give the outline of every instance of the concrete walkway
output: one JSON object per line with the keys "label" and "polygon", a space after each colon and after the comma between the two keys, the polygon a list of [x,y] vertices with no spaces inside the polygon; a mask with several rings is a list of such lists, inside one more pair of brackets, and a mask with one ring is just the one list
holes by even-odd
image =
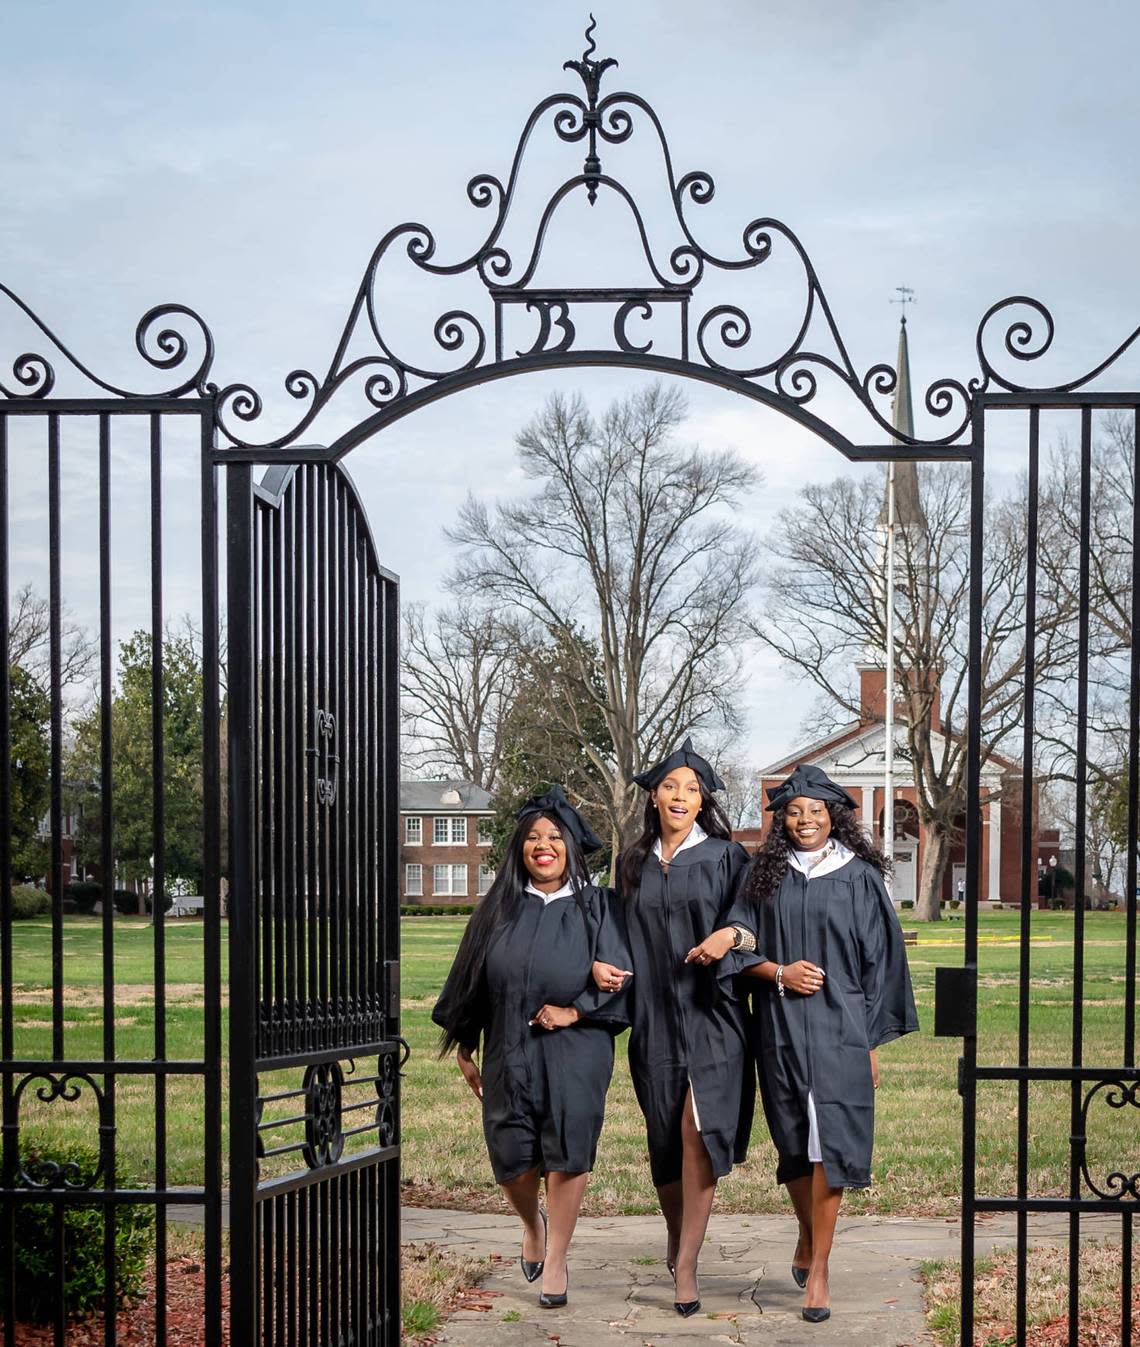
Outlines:
{"label": "concrete walkway", "polygon": [[[672,1311],[673,1287],[663,1261],[663,1224],[658,1216],[581,1219],[570,1254],[570,1301],[564,1310],[541,1310],[537,1304],[538,1286],[525,1283],[518,1265],[519,1226],[512,1216],[405,1208],[402,1233],[405,1240],[431,1240],[446,1248],[500,1257],[482,1286],[489,1293],[490,1310],[461,1310],[450,1316],[440,1341],[460,1347],[550,1347],[592,1347],[620,1343],[628,1347],[689,1347],[697,1344],[724,1343],[780,1347],[784,1344],[841,1343],[848,1347],[912,1347],[932,1341],[926,1333],[917,1272],[922,1259],[958,1257],[960,1233],[958,1221],[879,1217],[840,1218],[831,1261],[832,1318],[823,1325],[809,1325],[800,1318],[802,1295],[788,1271],[797,1233],[793,1217],[713,1215],[701,1268],[702,1312],[684,1321]],[[979,1225],[978,1253],[1014,1242],[1014,1221],[996,1218]],[[1033,1221],[1034,1240],[1063,1242],[1066,1236],[1064,1217]],[[1118,1220],[1099,1232],[1088,1219],[1088,1235],[1116,1233]]]}

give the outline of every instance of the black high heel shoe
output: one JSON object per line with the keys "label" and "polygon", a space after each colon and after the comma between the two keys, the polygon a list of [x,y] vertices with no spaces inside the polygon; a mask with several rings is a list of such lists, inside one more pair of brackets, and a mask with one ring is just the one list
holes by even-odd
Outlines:
{"label": "black high heel shoe", "polygon": [[[698,1298],[688,1301],[683,1302],[674,1300],[673,1306],[676,1313],[680,1316],[685,1318],[690,1317],[701,1309],[702,1302],[699,1297],[699,1282],[698,1284]],[[676,1288],[676,1276],[675,1271],[671,1266],[670,1270],[673,1276],[675,1286]]]}
{"label": "black high heel shoe", "polygon": [[791,1267],[791,1274],[797,1286],[801,1289],[805,1289],[808,1278],[809,1269],[798,1267],[794,1263]]}
{"label": "black high heel shoe", "polygon": [[[534,1261],[528,1260],[520,1254],[519,1260],[521,1269],[525,1279],[528,1283],[532,1283],[540,1277],[544,1268],[545,1256],[542,1260]],[[547,1228],[547,1219],[545,1211],[540,1210],[545,1232]]]}
{"label": "black high heel shoe", "polygon": [[563,1293],[557,1294],[540,1293],[538,1301],[539,1306],[543,1308],[557,1308],[566,1306],[568,1302],[568,1286],[569,1278],[567,1265],[566,1278],[566,1288]]}
{"label": "black high heel shoe", "polygon": [[824,1307],[808,1307],[806,1306],[801,1309],[802,1318],[809,1323],[821,1323],[829,1319],[831,1312],[830,1308]]}

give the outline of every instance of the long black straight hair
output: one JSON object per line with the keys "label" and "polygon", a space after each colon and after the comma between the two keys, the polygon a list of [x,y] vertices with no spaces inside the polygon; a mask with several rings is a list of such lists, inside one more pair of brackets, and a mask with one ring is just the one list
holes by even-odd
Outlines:
{"label": "long black straight hair", "polygon": [[[772,825],[763,844],[754,856],[744,887],[745,895],[755,899],[772,897],[787,872],[792,845],[786,827],[786,808],[782,806],[773,811]],[[859,822],[852,807],[837,802],[825,801],[831,821],[830,835],[850,849],[859,858],[867,862],[885,878],[891,871],[890,863]]]}
{"label": "long black straight hair", "polygon": [[[642,832],[638,839],[628,847],[621,858],[620,875],[622,896],[627,899],[633,899],[638,892],[643,868],[656,842],[661,836],[660,815],[651,795],[647,793]],[[732,834],[727,815],[711,793],[705,791],[702,786],[702,802],[696,821],[709,836],[730,841]]]}
{"label": "long black straight hair", "polygon": [[530,876],[523,858],[523,846],[529,833],[539,819],[546,818],[559,829],[566,851],[565,881],[572,882],[579,909],[586,911],[580,891],[591,883],[590,876],[583,851],[572,834],[550,815],[534,810],[520,819],[508,842],[504,856],[491,887],[475,907],[462,936],[448,979],[448,1023],[441,1031],[438,1054],[443,1057],[462,1041],[460,1036],[479,995],[487,951],[496,929],[514,917],[526,900],[525,889]]}

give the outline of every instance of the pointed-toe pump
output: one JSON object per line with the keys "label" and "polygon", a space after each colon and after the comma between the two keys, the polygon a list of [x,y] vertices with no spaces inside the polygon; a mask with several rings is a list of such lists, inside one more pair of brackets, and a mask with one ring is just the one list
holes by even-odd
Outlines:
{"label": "pointed-toe pump", "polygon": [[[683,1301],[674,1300],[673,1306],[676,1313],[680,1316],[686,1318],[690,1317],[701,1309],[701,1301],[699,1297],[699,1283],[698,1285],[698,1298],[688,1301]],[[673,1275],[675,1285],[676,1287],[676,1276],[675,1271],[671,1268]]]}
{"label": "pointed-toe pump", "polygon": [[545,1292],[540,1293],[538,1301],[539,1306],[543,1308],[558,1308],[566,1306],[568,1302],[568,1289],[569,1277],[567,1266],[566,1283],[566,1289],[561,1294],[549,1294]]}
{"label": "pointed-toe pump", "polygon": [[801,1289],[805,1289],[808,1277],[809,1269],[800,1267],[793,1264],[791,1267],[791,1274],[795,1283]]}
{"label": "pointed-toe pump", "polygon": [[[545,1259],[534,1261],[528,1260],[520,1254],[519,1260],[521,1269],[525,1279],[529,1283],[533,1283],[542,1275]],[[545,1211],[540,1211],[545,1231],[547,1227],[547,1219]]]}
{"label": "pointed-toe pump", "polygon": [[821,1323],[830,1318],[831,1310],[826,1307],[808,1307],[806,1306],[801,1309],[802,1318],[809,1323]]}

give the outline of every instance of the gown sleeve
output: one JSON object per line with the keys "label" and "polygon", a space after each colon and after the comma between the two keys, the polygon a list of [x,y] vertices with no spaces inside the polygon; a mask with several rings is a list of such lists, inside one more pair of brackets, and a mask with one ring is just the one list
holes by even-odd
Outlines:
{"label": "gown sleeve", "polygon": [[[746,884],[752,861],[745,849],[734,843],[726,853],[726,862],[729,868],[726,904],[717,927],[740,925],[759,939],[759,924],[755,901],[745,894]],[[717,983],[722,994],[733,1000],[739,999],[740,991],[735,982],[736,976],[748,968],[767,961],[767,957],[758,945],[754,952],[731,948],[721,961],[717,971]]]}
{"label": "gown sleeve", "polygon": [[865,866],[861,899],[862,915],[857,932],[866,1015],[868,1046],[874,1048],[919,1029],[918,1021],[901,926],[881,877],[869,866]]}
{"label": "gown sleeve", "polygon": [[[591,962],[604,961],[626,969],[633,967],[620,911],[620,900],[614,890],[598,888],[585,895],[587,928],[589,933]],[[615,992],[598,989],[591,972],[584,990],[572,1003],[584,1018],[609,1025],[619,1031],[630,1024],[627,1002],[627,985]]]}
{"label": "gown sleeve", "polygon": [[481,978],[477,995],[463,1002],[457,997],[450,974],[431,1013],[432,1022],[453,1036],[459,1044],[473,1053],[478,1049],[480,1038],[489,1020],[489,1009],[486,998],[485,980]]}

